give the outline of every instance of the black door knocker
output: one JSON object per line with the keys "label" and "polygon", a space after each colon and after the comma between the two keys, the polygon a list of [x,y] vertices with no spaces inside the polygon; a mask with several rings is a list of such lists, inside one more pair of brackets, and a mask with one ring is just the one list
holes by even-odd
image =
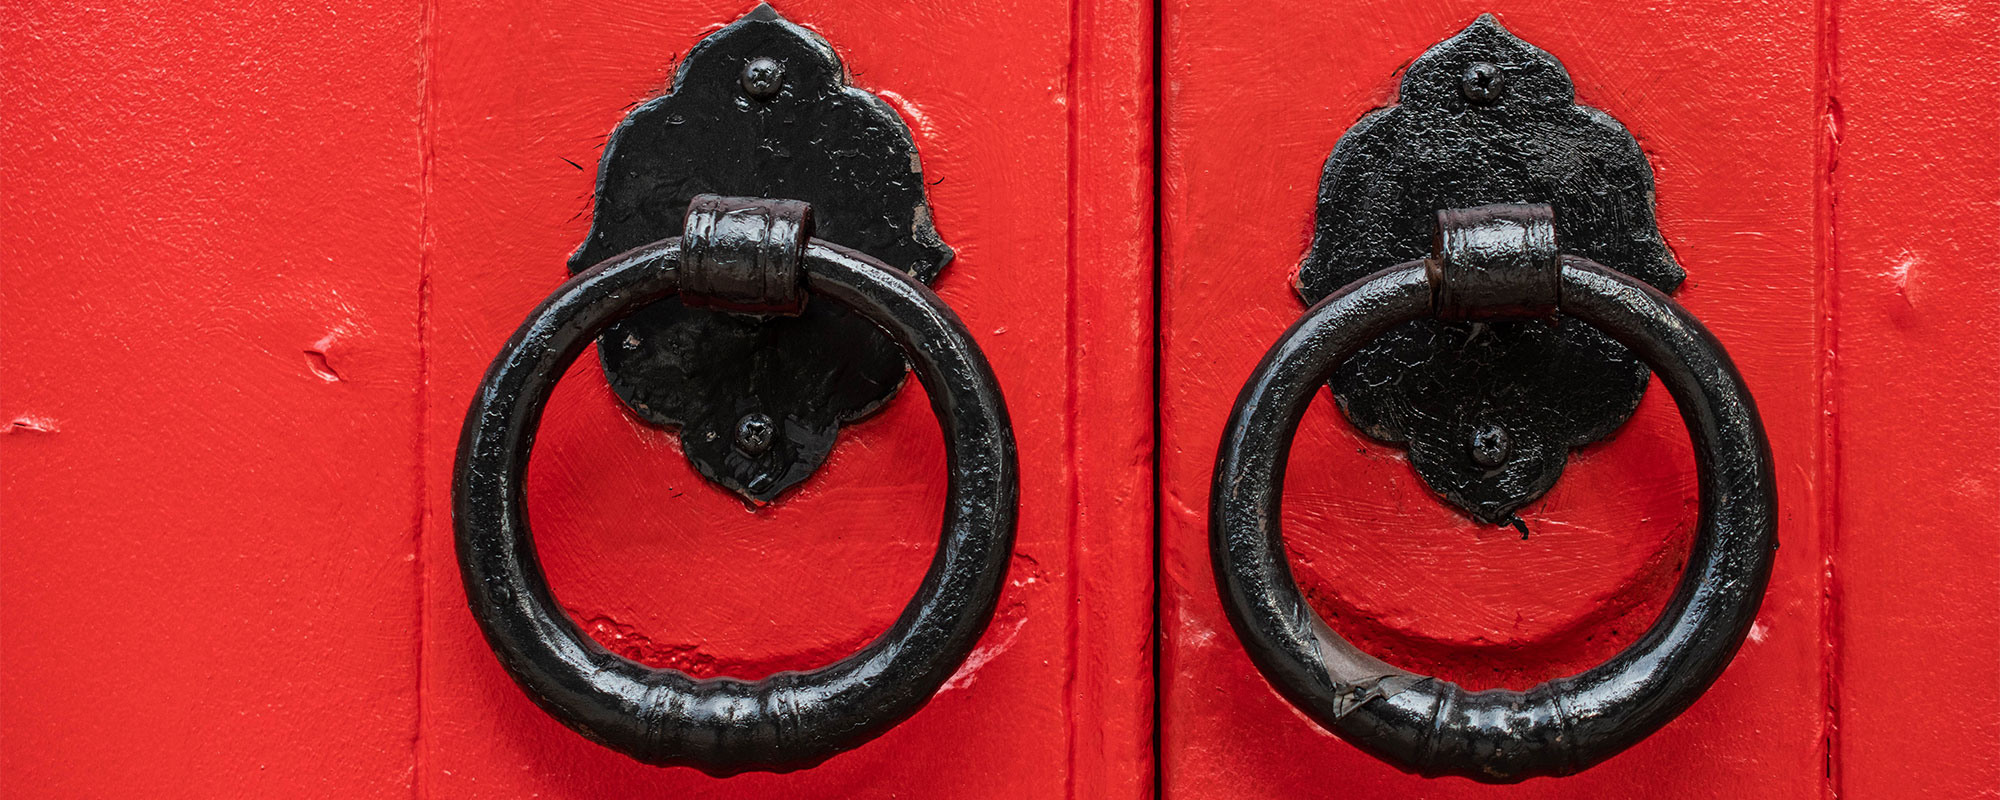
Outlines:
{"label": "black door knocker", "polygon": [[[1407,772],[1501,782],[1578,772],[1623,751],[1683,712],[1720,676],[1753,624],[1773,566],[1777,513],[1771,452],[1751,396],[1720,343],[1665,292],[1681,278],[1652,223],[1651,170],[1625,130],[1603,113],[1575,105],[1562,65],[1484,18],[1411,64],[1403,80],[1399,106],[1366,117],[1342,138],[1327,165],[1313,250],[1302,265],[1297,286],[1314,305],[1270,349],[1240,394],[1218,452],[1211,495],[1211,554],[1224,608],[1254,663],[1279,692],[1326,729]],[[1409,444],[1411,463],[1441,497],[1483,521],[1499,523],[1554,483],[1569,449],[1609,433],[1630,415],[1646,385],[1648,364],[1678,403],[1694,447],[1700,502],[1696,538],[1680,583],[1659,620],[1630,647],[1590,670],[1523,690],[1466,691],[1450,681],[1410,673],[1361,651],[1332,630],[1303,597],[1286,560],[1280,525],[1286,455],[1316,387],[1328,383],[1351,421],[1376,438]]]}
{"label": "black door knocker", "polygon": [[[452,491],[457,553],[470,608],[502,666],[540,708],[582,735],[649,765],[689,765],[715,775],[806,768],[870,740],[917,712],[963,663],[992,617],[1009,565],[1017,516],[1018,476],[1013,434],[995,376],[957,315],[925,285],[950,256],[931,230],[909,133],[881,100],[846,85],[826,43],[763,7],[704,40],[680,67],[672,94],[640,107],[620,126],[604,158],[591,239],[576,255],[577,273],[534,310],[497,355],[476,393],[461,435]],[[556,382],[595,338],[618,394],[646,418],[680,425],[686,451],[706,475],[752,499],[768,499],[822,462],[839,424],[880,405],[914,370],[943,431],[950,479],[940,545],[918,590],[890,629],[852,655],[808,672],[778,672],[758,680],[695,677],[622,659],[582,632],[557,603],[538,563],[525,506],[525,476],[540,417]],[[762,196],[730,198],[707,192],[718,187]]]}

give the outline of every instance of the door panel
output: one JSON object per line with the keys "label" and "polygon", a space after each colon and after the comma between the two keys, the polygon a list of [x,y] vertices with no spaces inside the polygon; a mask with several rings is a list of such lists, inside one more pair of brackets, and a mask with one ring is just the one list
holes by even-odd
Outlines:
{"label": "door panel", "polygon": [[[1163,11],[1162,388],[1161,764],[1168,796],[1296,797],[1338,786],[1345,796],[1817,797],[1824,772],[1821,527],[1820,461],[1823,292],[1816,269],[1816,190],[1821,164],[1813,3],[1688,2],[1667,7],[1543,2],[1379,4],[1173,0]],[[1342,133],[1365,113],[1393,102],[1401,67],[1484,12],[1567,65],[1580,102],[1606,111],[1633,131],[1656,171],[1659,227],[1690,277],[1676,296],[1726,344],[1755,395],[1776,456],[1781,513],[1778,565],[1759,621],[1729,671],[1688,713],[1627,753],[1577,777],[1504,787],[1410,777],[1338,740],[1293,710],[1251,665],[1220,607],[1209,561],[1208,490],[1218,439],[1241,385],[1278,334],[1305,310],[1289,280],[1310,239],[1320,169]],[[1531,534],[1476,524],[1431,496],[1398,450],[1357,433],[1322,390],[1307,413],[1289,463],[1284,521],[1293,570],[1314,607],[1344,636],[1396,665],[1477,688],[1527,686],[1590,667],[1633,641],[1660,611],[1686,559],[1696,512],[1691,449],[1671,400],[1655,380],[1635,417],[1610,439],[1577,452],[1556,489],[1521,513]]]}
{"label": "door panel", "polygon": [[11,4],[0,48],[0,482],[0,793],[10,797],[376,797],[408,794],[417,716],[417,421],[422,354],[417,341],[421,193],[417,3],[293,9],[226,1],[169,4]]}
{"label": "door panel", "polygon": [[[431,21],[426,263],[426,497],[424,707],[419,777],[432,797],[770,796],[1133,797],[1150,788],[1150,420],[1129,410],[1150,405],[1150,304],[1145,10],[1131,3],[791,4],[779,10],[829,39],[859,86],[885,96],[913,129],[939,233],[958,253],[934,286],[966,323],[1000,379],[1019,444],[1022,496],[1016,553],[994,622],[964,668],[920,713],[876,740],[808,771],[714,779],[690,769],[652,769],[582,739],[542,713],[507,679],[467,615],[451,538],[449,483],[463,410],[497,347],[535,304],[566,277],[564,261],[588,231],[591,192],[604,137],[634,105],[667,89],[678,54],[749,9],[739,3],[681,2],[642,7],[502,1],[440,4]],[[699,477],[681,456],[673,434],[634,421],[586,353],[551,400],[532,464],[528,498],[541,556],[557,596],[581,626],[614,651],[645,664],[744,678],[831,663],[884,631],[914,592],[935,549],[947,486],[941,437],[922,389],[912,381],[876,416],[846,428],[829,463],[792,493],[758,510]]]}
{"label": "door panel", "polygon": [[1838,457],[1820,469],[1833,477],[1830,648],[1838,679],[1828,704],[1836,722],[1831,769],[1849,797],[1991,797],[2000,787],[2000,557],[2000,383],[2000,334],[1991,317],[2000,305],[1992,254],[2000,250],[2000,227],[1993,222],[2000,178],[2000,106],[1981,72],[2000,58],[2000,38],[1991,30],[2000,2],[1920,7],[1889,0],[1861,0],[1841,5],[1824,144],[1836,149],[1825,200],[1833,340],[1826,347],[1836,354],[1825,399]]}

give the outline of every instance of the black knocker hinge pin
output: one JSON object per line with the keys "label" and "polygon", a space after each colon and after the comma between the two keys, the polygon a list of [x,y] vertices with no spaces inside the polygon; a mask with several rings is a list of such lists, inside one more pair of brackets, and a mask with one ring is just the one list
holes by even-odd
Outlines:
{"label": "black knocker hinge pin", "polygon": [[1426,273],[1432,287],[1433,314],[1443,320],[1471,320],[1553,316],[1560,308],[1561,262],[1552,207],[1545,204],[1500,204],[1438,211],[1432,258],[1426,259]]}
{"label": "black knocker hinge pin", "polygon": [[694,197],[688,207],[682,240],[681,295],[683,304],[741,313],[795,316],[804,310],[805,297],[801,255],[812,234],[811,205],[797,200],[733,197],[705,194]]}

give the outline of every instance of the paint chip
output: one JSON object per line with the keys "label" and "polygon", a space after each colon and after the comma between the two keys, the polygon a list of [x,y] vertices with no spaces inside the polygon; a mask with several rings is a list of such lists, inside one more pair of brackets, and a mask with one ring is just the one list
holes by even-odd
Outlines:
{"label": "paint chip", "polygon": [[0,429],[0,435],[27,433],[55,433],[59,431],[54,420],[44,417],[24,415],[12,420],[4,429]]}
{"label": "paint chip", "polygon": [[331,365],[328,354],[340,332],[332,331],[303,351],[310,370],[325,382],[339,382],[344,379]]}

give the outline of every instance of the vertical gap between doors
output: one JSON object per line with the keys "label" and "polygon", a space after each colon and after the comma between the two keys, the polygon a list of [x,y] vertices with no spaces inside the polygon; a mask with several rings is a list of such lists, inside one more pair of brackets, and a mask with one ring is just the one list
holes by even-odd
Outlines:
{"label": "vertical gap between doors", "polygon": [[1152,795],[1158,800],[1165,797],[1164,778],[1163,654],[1162,599],[1166,584],[1163,574],[1163,520],[1162,445],[1164,434],[1161,402],[1164,397],[1162,339],[1163,327],[1162,290],[1165,277],[1163,227],[1164,205],[1163,162],[1163,109],[1166,98],[1164,43],[1164,0],[1152,2],[1150,47],[1152,95],[1150,129],[1150,170],[1152,197],[1151,242],[1152,279],[1151,283],[1152,355],[1151,359],[1153,396],[1151,473],[1152,479],[1151,549],[1153,582],[1150,643],[1153,678],[1152,725]]}

